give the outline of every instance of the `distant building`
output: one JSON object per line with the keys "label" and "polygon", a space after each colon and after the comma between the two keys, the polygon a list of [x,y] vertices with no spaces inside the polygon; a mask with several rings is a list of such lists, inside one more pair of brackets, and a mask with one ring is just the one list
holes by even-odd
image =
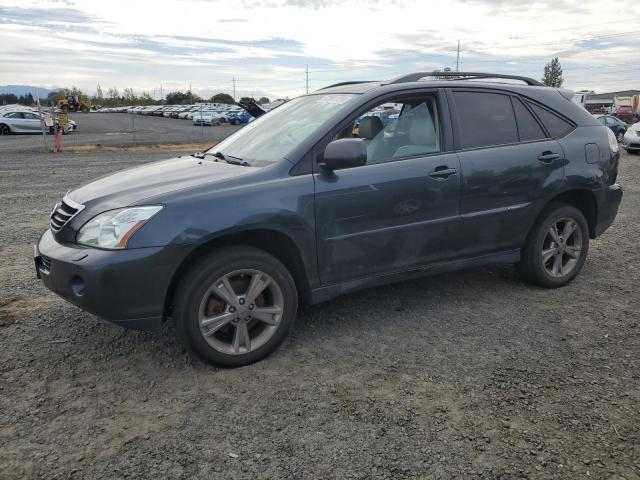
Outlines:
{"label": "distant building", "polygon": [[640,90],[626,90],[620,91],[597,94],[589,94],[587,98],[585,107],[592,113],[611,113],[615,106],[615,102],[614,97],[631,97],[635,95],[640,95]]}

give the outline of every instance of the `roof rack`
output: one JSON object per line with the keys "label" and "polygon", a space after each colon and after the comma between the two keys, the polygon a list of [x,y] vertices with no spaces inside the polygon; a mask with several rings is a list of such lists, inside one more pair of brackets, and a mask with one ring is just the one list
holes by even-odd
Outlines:
{"label": "roof rack", "polygon": [[414,82],[426,77],[465,77],[460,80],[479,79],[508,79],[521,81],[531,86],[545,86],[540,82],[529,77],[501,74],[469,72],[444,72],[434,71],[432,72],[418,72],[398,77],[386,83],[387,84],[392,84]]}
{"label": "roof rack", "polygon": [[318,89],[319,90],[329,89],[330,88],[343,86],[356,84],[371,83],[376,83],[373,81],[348,81],[346,82],[342,82],[334,84]]}

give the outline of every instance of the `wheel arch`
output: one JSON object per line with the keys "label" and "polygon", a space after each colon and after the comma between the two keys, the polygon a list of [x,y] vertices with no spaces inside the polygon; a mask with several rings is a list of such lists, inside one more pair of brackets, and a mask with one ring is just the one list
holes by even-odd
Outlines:
{"label": "wheel arch", "polygon": [[597,214],[598,216],[596,196],[590,189],[577,187],[567,190],[557,194],[549,199],[541,207],[534,221],[531,225],[529,231],[535,225],[547,206],[553,203],[564,203],[573,206],[582,212],[588,224],[590,238],[595,238],[595,231],[597,223]]}
{"label": "wheel arch", "polygon": [[170,281],[165,295],[163,311],[163,318],[170,316],[175,291],[182,275],[200,258],[204,255],[222,247],[240,246],[257,248],[270,254],[280,261],[290,272],[294,280],[300,299],[307,301],[310,295],[310,284],[300,250],[294,240],[286,234],[278,230],[263,228],[252,228],[243,230],[226,233],[212,239],[200,245],[187,255],[175,271]]}

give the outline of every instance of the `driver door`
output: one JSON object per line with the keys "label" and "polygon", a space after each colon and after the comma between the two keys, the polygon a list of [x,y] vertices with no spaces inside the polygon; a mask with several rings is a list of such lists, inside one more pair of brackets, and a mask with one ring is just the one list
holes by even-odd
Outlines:
{"label": "driver door", "polygon": [[457,234],[459,226],[460,167],[458,157],[450,148],[447,132],[449,125],[443,101],[436,90],[389,100],[353,119],[331,139],[360,136],[367,144],[367,165],[331,172],[318,171],[314,174],[317,248],[321,282],[326,285],[379,275],[410,270],[450,257],[454,254],[451,238]]}

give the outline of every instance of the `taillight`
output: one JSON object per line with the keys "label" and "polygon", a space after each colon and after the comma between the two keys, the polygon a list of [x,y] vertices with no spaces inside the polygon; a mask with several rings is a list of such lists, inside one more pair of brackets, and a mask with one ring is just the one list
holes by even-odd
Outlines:
{"label": "taillight", "polygon": [[619,147],[615,134],[610,129],[605,127],[607,131],[608,135],[610,149],[612,154],[615,154],[619,152]]}

